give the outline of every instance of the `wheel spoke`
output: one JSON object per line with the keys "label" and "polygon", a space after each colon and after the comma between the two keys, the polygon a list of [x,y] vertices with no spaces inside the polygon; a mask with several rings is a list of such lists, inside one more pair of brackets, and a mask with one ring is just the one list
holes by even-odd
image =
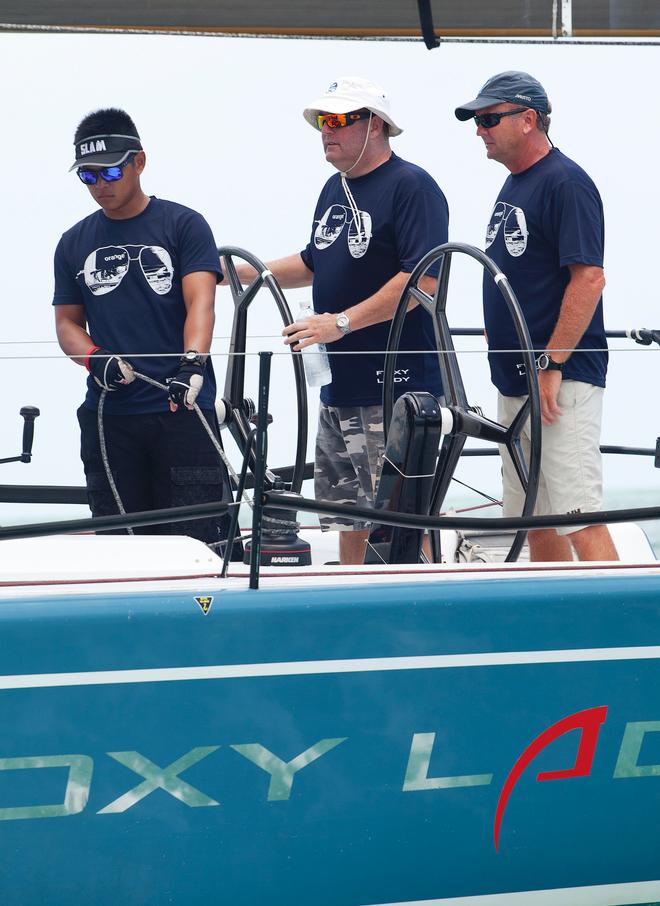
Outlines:
{"label": "wheel spoke", "polygon": [[507,446],[508,453],[511,459],[523,489],[527,491],[529,480],[528,469],[523,452],[520,438],[514,438]]}
{"label": "wheel spoke", "polygon": [[409,292],[429,314],[433,315],[435,306],[433,297],[417,286],[412,286]]}
{"label": "wheel spoke", "polygon": [[457,406],[464,410],[468,409],[468,402],[448,321],[444,311],[437,311],[434,323],[440,371],[444,396],[448,406]]}
{"label": "wheel spoke", "polygon": [[457,434],[444,438],[438,458],[431,501],[430,514],[436,514],[440,511],[467,439],[465,434]]}
{"label": "wheel spoke", "polygon": [[242,292],[242,286],[235,267],[232,257],[224,254],[221,258],[221,266],[231,290],[233,300],[235,305]]}

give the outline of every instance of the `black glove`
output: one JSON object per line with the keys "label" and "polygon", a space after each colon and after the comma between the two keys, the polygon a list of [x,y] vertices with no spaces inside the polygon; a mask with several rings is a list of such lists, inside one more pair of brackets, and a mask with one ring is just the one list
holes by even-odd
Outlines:
{"label": "black glove", "polygon": [[180,360],[180,368],[176,375],[169,379],[169,399],[171,411],[176,411],[179,405],[191,409],[202,387],[206,358],[193,350],[186,353]]}
{"label": "black glove", "polygon": [[120,357],[103,348],[93,347],[88,354],[86,361],[86,367],[98,385],[104,389],[110,391],[116,390],[131,383],[135,380],[135,374],[131,365]]}

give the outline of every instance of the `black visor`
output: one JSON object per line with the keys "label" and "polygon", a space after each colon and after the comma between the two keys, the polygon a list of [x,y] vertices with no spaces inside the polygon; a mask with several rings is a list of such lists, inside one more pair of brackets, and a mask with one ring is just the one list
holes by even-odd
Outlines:
{"label": "black visor", "polygon": [[85,166],[101,167],[116,166],[122,163],[130,153],[134,153],[143,150],[139,137],[133,136],[110,134],[100,134],[86,137],[75,143],[75,152],[76,158],[70,170]]}

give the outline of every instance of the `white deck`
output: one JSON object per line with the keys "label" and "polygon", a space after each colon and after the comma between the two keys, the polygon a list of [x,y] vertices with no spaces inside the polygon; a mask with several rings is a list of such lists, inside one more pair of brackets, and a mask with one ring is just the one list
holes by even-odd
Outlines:
{"label": "white deck", "polygon": [[[186,537],[70,535],[0,542],[0,599],[39,595],[127,593],[138,587],[141,593],[175,588],[181,591],[199,588],[202,581],[206,591],[248,588],[249,566],[232,562],[226,579],[221,579],[222,560],[202,543]],[[517,563],[492,562],[398,565],[339,566],[327,563],[337,558],[337,537],[333,534],[307,528],[302,534],[312,544],[313,564],[308,567],[263,567],[260,571],[260,586],[264,588],[389,583],[400,581],[435,582],[440,578],[456,581],[497,577],[501,579],[556,577],[562,575],[660,574],[660,566],[643,531],[636,524],[613,526],[613,534],[621,560],[615,563],[567,563],[531,564],[523,559]]]}

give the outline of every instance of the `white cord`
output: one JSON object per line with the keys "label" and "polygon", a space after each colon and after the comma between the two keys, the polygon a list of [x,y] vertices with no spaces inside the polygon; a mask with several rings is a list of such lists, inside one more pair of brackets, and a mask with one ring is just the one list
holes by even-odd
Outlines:
{"label": "white cord", "polygon": [[[104,388],[101,393],[97,411],[97,419],[100,450],[107,478],[114,498],[120,514],[125,516],[126,513],[115,482],[110,466],[107,451],[103,421],[103,412],[105,400],[108,390]],[[133,535],[134,533],[132,527],[128,526],[126,528],[128,534]]]}
{"label": "white cord", "polygon": [[362,158],[367,147],[370,135],[370,128],[373,116],[373,113],[370,111],[365,138],[362,149],[359,155],[352,165],[346,170],[340,173],[342,186],[351,210],[353,217],[353,221],[356,225],[358,235],[358,239],[360,243],[366,242],[367,238],[362,218],[362,214],[357,205],[348,184],[346,177],[358,164]]}
{"label": "white cord", "polygon": [[[103,413],[105,400],[108,391],[103,389],[100,396],[97,413],[97,422],[101,455],[105,470],[107,479],[120,514],[127,515],[117,488],[112,472],[107,451],[103,419]],[[238,489],[240,482],[239,477],[211,428],[198,404],[194,402],[193,407],[213,445]],[[151,385],[168,392],[168,387],[152,378],[136,371],[135,377],[142,380]],[[290,532],[292,522],[265,515],[263,521],[272,524],[285,526]],[[242,499],[250,508],[254,508],[254,502],[243,489]],[[132,527],[126,527],[128,534],[134,535]]]}

